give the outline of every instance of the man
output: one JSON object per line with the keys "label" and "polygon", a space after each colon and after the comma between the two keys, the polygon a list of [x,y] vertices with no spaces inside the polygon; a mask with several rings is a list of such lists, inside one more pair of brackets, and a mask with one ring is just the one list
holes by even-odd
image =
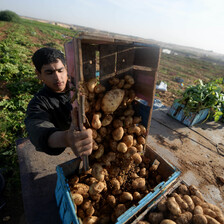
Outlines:
{"label": "man", "polygon": [[35,146],[38,151],[42,151],[51,155],[57,155],[63,152],[66,147],[71,147],[76,156],[90,155],[92,151],[92,130],[88,129],[83,131],[76,131],[77,115],[71,106],[68,88],[68,77],[65,65],[65,59],[63,54],[61,51],[51,48],[41,48],[35,52],[32,58],[33,63],[36,69],[35,71],[39,79],[44,83],[44,87],[38,92],[30,102],[28,106],[25,121],[26,128],[31,142]]}

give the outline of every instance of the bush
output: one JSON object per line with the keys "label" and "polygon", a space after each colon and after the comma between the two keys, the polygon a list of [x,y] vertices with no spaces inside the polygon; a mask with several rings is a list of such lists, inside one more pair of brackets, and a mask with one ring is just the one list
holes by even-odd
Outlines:
{"label": "bush", "polygon": [[20,17],[14,12],[7,10],[3,11],[0,11],[0,21],[16,22],[19,22],[20,21]]}

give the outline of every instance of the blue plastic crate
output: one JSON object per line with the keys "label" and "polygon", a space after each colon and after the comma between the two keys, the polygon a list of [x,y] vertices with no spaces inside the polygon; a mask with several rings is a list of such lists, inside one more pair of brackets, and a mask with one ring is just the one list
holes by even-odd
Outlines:
{"label": "blue plastic crate", "polygon": [[[71,196],[69,187],[68,182],[68,177],[74,174],[78,174],[80,159],[73,159],[73,160],[57,166],[56,171],[57,169],[57,175],[58,177],[55,192],[57,204],[59,208],[59,212],[61,219],[64,224],[77,224],[81,223],[78,218],[76,214],[76,210]],[[150,157],[153,162],[156,158],[160,163],[158,170],[158,172],[165,177],[166,181],[163,181],[156,186],[153,191],[148,194],[142,199],[138,203],[137,205],[134,205],[118,218],[116,224],[126,223],[130,223],[130,222],[135,216],[138,213],[142,210],[157,197],[169,188],[176,180],[180,174],[180,171],[171,164],[166,161],[150,148],[147,145],[146,149],[146,153],[149,153]]]}
{"label": "blue plastic crate", "polygon": [[172,106],[170,108],[168,112],[168,116],[169,115],[187,126],[192,126],[205,120],[208,115],[209,111],[209,109],[205,109],[198,112],[199,113],[191,112],[187,117],[184,112],[184,108],[185,106],[176,102],[174,102]]}

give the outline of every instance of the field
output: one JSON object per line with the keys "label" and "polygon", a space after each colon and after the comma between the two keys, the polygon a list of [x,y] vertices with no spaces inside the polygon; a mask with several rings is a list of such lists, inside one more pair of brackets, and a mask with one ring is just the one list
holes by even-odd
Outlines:
{"label": "field", "polygon": [[[8,216],[11,219],[6,223],[19,223],[20,217],[23,213],[19,175],[19,170],[16,151],[16,139],[27,137],[23,121],[27,105],[32,96],[42,86],[36,77],[34,71],[31,61],[31,57],[34,51],[41,47],[48,46],[57,48],[64,51],[63,44],[77,34],[77,31],[72,30],[55,25],[23,19],[20,23],[0,22],[0,86],[1,84],[0,94],[0,169],[6,180],[6,185],[4,193],[6,204],[2,210],[0,216],[0,222]],[[223,77],[224,73],[224,66],[206,61],[199,58],[192,58],[188,57],[184,54],[162,54],[160,64],[157,81],[158,83],[161,81],[166,82],[168,86],[166,92],[156,91],[156,98],[160,99],[164,105],[171,106],[173,100],[181,96],[184,89],[189,85],[194,84],[194,80],[201,79],[204,81],[208,81]],[[183,87],[176,79],[183,79]]]}

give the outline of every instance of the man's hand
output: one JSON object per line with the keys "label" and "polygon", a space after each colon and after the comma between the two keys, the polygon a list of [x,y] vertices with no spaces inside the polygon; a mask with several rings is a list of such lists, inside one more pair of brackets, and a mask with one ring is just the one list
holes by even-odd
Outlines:
{"label": "man's hand", "polygon": [[83,128],[85,130],[81,131],[77,130],[78,129],[77,114],[77,110],[73,108],[72,115],[72,122],[70,127],[69,130],[63,131],[57,131],[50,135],[48,139],[48,143],[49,147],[54,148],[66,147],[70,147],[73,151],[74,153],[77,157],[81,156],[90,155],[92,152],[92,142],[93,144],[92,135],[92,130]]}
{"label": "man's hand", "polygon": [[85,130],[85,128],[84,126],[82,131],[77,130],[78,128],[78,115],[77,108],[73,108],[71,115],[72,115],[72,122],[67,134],[67,143],[69,147],[71,147],[76,156],[90,155],[92,152],[92,130],[90,129]]}
{"label": "man's hand", "polygon": [[93,144],[92,137],[92,130],[90,129],[85,130],[81,131],[77,131],[70,127],[70,128],[67,132],[66,140],[67,142],[67,146],[71,147],[73,151],[76,156],[90,155],[92,152],[92,142]]}

